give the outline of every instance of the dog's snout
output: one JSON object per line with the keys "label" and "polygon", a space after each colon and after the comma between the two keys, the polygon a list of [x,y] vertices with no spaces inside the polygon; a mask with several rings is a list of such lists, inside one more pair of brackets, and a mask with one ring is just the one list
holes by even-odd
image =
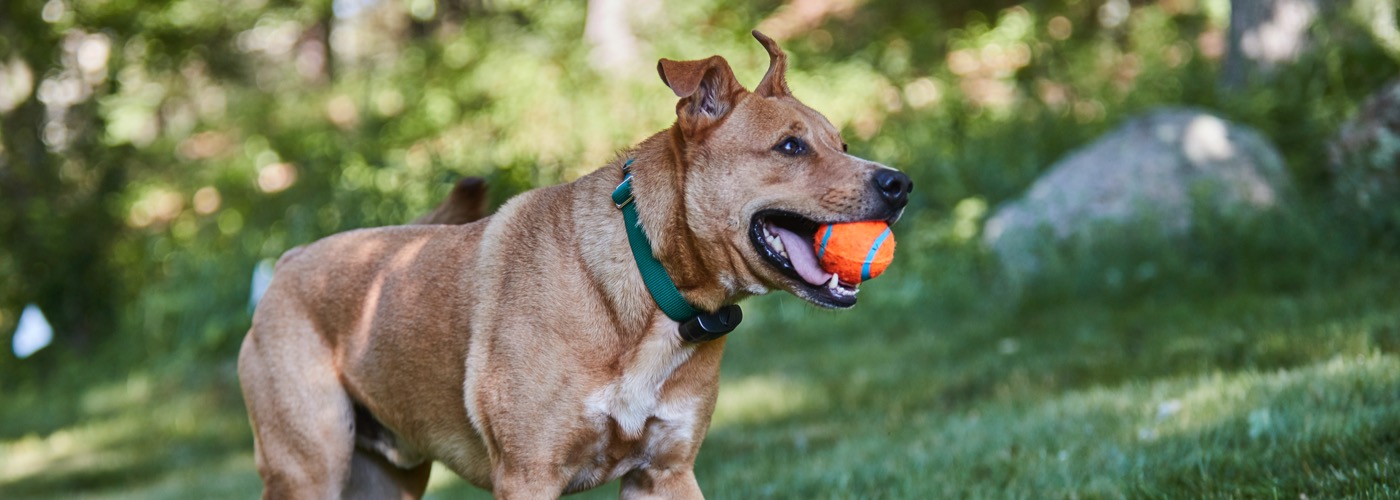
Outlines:
{"label": "dog's snout", "polygon": [[905,174],[896,170],[882,169],[873,175],[873,181],[883,198],[896,210],[904,207],[907,203],[909,194],[912,189],[912,180]]}

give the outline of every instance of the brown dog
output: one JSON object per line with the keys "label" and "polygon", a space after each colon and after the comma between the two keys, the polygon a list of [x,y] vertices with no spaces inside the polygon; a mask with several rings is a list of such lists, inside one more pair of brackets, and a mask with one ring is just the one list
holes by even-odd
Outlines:
{"label": "brown dog", "polygon": [[[623,497],[700,498],[692,467],[715,405],[723,339],[690,344],[678,336],[678,324],[660,311],[638,271],[621,214],[610,195],[623,178],[623,158],[570,184],[537,189],[515,197],[489,218],[466,225],[403,226],[352,231],[323,239],[281,259],[240,353],[239,373],[255,434],[257,464],[269,498],[420,497],[433,460],[502,497],[541,498],[587,489],[621,476]],[[855,304],[855,289],[816,268],[810,242],[817,223],[898,219],[912,183],[900,172],[847,154],[839,133],[824,117],[793,98],[784,81],[785,56],[773,41],[755,32],[771,56],[770,70],[752,93],[738,84],[724,58],[659,62],[660,78],[680,97],[675,124],[628,151],[636,209],[652,251],[688,303],[709,312],[748,296],[780,288],[823,307],[846,308]]]}

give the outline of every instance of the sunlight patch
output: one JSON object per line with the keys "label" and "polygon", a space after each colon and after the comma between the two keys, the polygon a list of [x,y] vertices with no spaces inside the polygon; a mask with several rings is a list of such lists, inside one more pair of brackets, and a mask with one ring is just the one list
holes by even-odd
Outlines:
{"label": "sunlight patch", "polygon": [[150,377],[144,374],[132,374],[127,377],[125,381],[96,385],[84,393],[81,398],[81,407],[83,412],[87,414],[98,414],[115,413],[125,409],[149,404],[154,389]]}
{"label": "sunlight patch", "polygon": [[138,416],[129,416],[122,418],[111,418],[103,421],[60,430],[44,437],[30,434],[12,442],[0,442],[0,455],[5,457],[5,467],[0,470],[0,484],[37,474],[43,473],[59,475],[92,470],[111,470],[135,460],[133,450],[119,445],[146,431],[144,421]]}
{"label": "sunlight patch", "polygon": [[739,380],[721,383],[720,393],[712,421],[712,429],[730,424],[756,422],[778,419],[817,405],[821,402],[821,395],[811,384],[773,375],[749,376]]}
{"label": "sunlight patch", "polygon": [[1199,379],[1176,397],[1158,404],[1156,415],[1138,429],[1138,438],[1149,441],[1162,437],[1178,435],[1195,435],[1231,422],[1238,422],[1251,440],[1278,437],[1283,433],[1303,431],[1302,425],[1315,432],[1323,426],[1325,418],[1311,414],[1296,415],[1291,412],[1280,413],[1279,409],[1326,406],[1345,407],[1356,398],[1361,398],[1361,386],[1393,386],[1400,382],[1400,365],[1393,357],[1373,356],[1336,357],[1322,363],[1296,369],[1271,372],[1250,372],[1227,375],[1217,374]]}

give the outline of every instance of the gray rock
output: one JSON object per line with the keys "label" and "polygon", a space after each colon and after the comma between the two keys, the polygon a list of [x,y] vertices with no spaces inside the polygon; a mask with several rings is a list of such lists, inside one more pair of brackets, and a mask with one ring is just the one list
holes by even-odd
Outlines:
{"label": "gray rock", "polygon": [[1386,85],[1362,102],[1355,117],[1345,123],[1329,146],[1329,167],[1335,191],[1346,201],[1365,211],[1382,202],[1400,197],[1400,79]]}
{"label": "gray rock", "polygon": [[1133,237],[1149,242],[1180,237],[1188,231],[1197,213],[1211,213],[1229,218],[1259,213],[1279,205],[1292,185],[1279,153],[1260,133],[1197,109],[1165,108],[1131,120],[1092,143],[1062,158],[1037,180],[1023,196],[999,207],[985,224],[983,238],[1014,280],[1042,272],[1048,252],[1067,243],[1095,245],[1105,238]]}

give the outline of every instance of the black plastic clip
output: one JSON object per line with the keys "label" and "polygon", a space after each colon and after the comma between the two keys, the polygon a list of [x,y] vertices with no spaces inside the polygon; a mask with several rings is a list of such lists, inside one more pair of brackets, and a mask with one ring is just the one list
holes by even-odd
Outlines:
{"label": "black plastic clip", "polygon": [[686,322],[679,325],[679,333],[682,339],[688,342],[697,343],[717,339],[731,332],[739,325],[743,317],[742,310],[738,304],[731,304],[722,307],[714,313],[702,313]]}

